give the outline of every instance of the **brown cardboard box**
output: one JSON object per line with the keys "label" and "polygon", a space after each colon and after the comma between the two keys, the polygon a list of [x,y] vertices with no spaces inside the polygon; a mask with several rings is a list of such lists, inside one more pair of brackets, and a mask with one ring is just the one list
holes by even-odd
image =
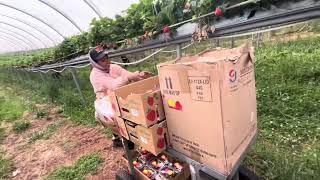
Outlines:
{"label": "brown cardboard box", "polygon": [[[119,116],[138,124],[148,127],[164,119],[165,119],[161,95],[159,88],[159,81],[157,76],[149,78],[127,85],[115,90],[114,92],[110,94],[111,98],[112,104],[118,103],[119,108],[116,111],[116,115],[122,114]],[[117,111],[120,110],[120,113]]]}
{"label": "brown cardboard box", "polygon": [[129,137],[129,140],[147,150],[155,155],[157,155],[162,152],[166,149],[166,138],[167,130],[166,121],[163,121],[156,124],[148,128],[145,127],[140,125],[135,124],[129,121],[125,121],[126,125],[127,133]]}
{"label": "brown cardboard box", "polygon": [[125,121],[121,118],[116,116],[115,119],[116,122],[118,126],[119,132],[120,135],[125,138],[129,140],[130,140],[130,139],[126,126]]}
{"label": "brown cardboard box", "polygon": [[196,56],[187,57],[158,65],[159,77],[168,128],[169,137],[171,145],[174,149],[226,175],[228,175],[256,133],[257,125],[256,96],[252,48],[248,43],[239,48],[229,49],[221,49],[213,51],[208,51]]}
{"label": "brown cardboard box", "polygon": [[116,95],[114,91],[108,91],[108,95],[111,103],[112,104],[112,108],[115,113],[115,117],[116,116],[120,117],[121,115],[117,99]]}

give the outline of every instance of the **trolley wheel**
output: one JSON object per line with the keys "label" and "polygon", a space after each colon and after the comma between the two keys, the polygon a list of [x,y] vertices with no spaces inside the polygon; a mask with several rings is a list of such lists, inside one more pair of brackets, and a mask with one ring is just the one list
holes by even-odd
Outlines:
{"label": "trolley wheel", "polygon": [[128,171],[121,169],[117,171],[116,175],[115,180],[133,180],[132,176],[130,175]]}
{"label": "trolley wheel", "polygon": [[247,168],[243,166],[240,166],[239,169],[239,179],[242,180],[259,180],[262,178],[260,178],[253,172]]}

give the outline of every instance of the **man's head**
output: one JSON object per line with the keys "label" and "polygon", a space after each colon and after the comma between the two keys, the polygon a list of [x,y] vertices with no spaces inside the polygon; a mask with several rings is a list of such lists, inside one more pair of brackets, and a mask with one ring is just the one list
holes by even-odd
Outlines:
{"label": "man's head", "polygon": [[97,46],[97,47],[90,50],[89,54],[92,60],[98,64],[102,67],[107,69],[108,68],[110,67],[110,61],[108,55],[106,51],[104,51],[103,47],[99,46]]}

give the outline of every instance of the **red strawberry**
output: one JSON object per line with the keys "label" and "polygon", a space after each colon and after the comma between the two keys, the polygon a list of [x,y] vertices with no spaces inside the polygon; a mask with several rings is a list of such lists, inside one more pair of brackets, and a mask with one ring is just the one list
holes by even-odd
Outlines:
{"label": "red strawberry", "polygon": [[220,16],[222,13],[222,9],[219,7],[217,7],[214,13],[215,13],[216,16]]}
{"label": "red strawberry", "polygon": [[163,131],[163,129],[164,128],[160,127],[157,129],[157,133],[158,135],[162,135]]}
{"label": "red strawberry", "polygon": [[158,139],[157,147],[161,149],[163,149],[165,145],[165,141],[164,138],[159,138],[161,139]]}
{"label": "red strawberry", "polygon": [[112,107],[113,111],[116,111],[116,107],[115,104],[112,103]]}
{"label": "red strawberry", "polygon": [[151,110],[147,115],[147,119],[150,121],[154,121],[156,118],[156,112],[153,110]]}
{"label": "red strawberry", "polygon": [[175,109],[180,110],[182,110],[182,106],[180,102],[178,101],[176,101],[175,105]]}
{"label": "red strawberry", "polygon": [[165,26],[163,29],[163,33],[167,33],[171,31],[169,30],[171,30],[169,26]]}
{"label": "red strawberry", "polygon": [[154,102],[154,98],[152,97],[148,97],[147,102],[149,106],[153,106]]}

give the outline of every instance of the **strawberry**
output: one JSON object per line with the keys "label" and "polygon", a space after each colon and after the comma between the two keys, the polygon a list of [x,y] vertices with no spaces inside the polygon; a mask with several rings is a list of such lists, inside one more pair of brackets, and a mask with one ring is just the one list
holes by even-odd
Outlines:
{"label": "strawberry", "polygon": [[157,133],[159,136],[162,135],[163,131],[163,129],[164,128],[160,127],[157,129]]}
{"label": "strawberry", "polygon": [[151,110],[147,115],[147,119],[150,121],[154,121],[156,118],[156,112],[153,110]]}
{"label": "strawberry", "polygon": [[164,138],[159,138],[161,139],[158,139],[157,147],[161,149],[163,149],[165,145],[165,141]]}
{"label": "strawberry", "polygon": [[147,102],[149,106],[153,106],[154,102],[154,98],[152,97],[148,97]]}
{"label": "strawberry", "polygon": [[186,10],[190,9],[191,5],[191,4],[187,2],[185,5],[184,9],[188,9]]}
{"label": "strawberry", "polygon": [[216,16],[220,16],[222,13],[222,9],[219,7],[217,7],[214,13],[215,13]]}
{"label": "strawberry", "polygon": [[180,110],[182,110],[182,106],[180,102],[178,101],[176,101],[175,105],[175,109]]}
{"label": "strawberry", "polygon": [[169,26],[165,26],[163,29],[163,33],[167,33],[171,31],[169,30],[171,30]]}

